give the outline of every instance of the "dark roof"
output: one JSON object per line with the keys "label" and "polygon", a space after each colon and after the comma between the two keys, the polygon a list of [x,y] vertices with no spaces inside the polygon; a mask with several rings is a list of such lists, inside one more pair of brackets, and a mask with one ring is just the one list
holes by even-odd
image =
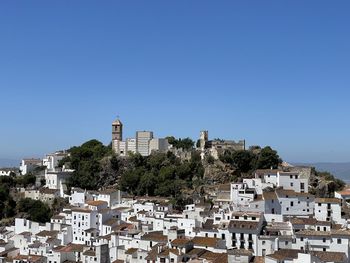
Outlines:
{"label": "dark roof", "polygon": [[155,241],[160,242],[167,242],[167,236],[163,235],[163,232],[161,231],[154,231],[143,235],[141,238],[143,240]]}
{"label": "dark roof", "polygon": [[211,237],[203,237],[197,236],[192,239],[193,244],[199,246],[213,247],[217,247],[217,244],[220,239]]}

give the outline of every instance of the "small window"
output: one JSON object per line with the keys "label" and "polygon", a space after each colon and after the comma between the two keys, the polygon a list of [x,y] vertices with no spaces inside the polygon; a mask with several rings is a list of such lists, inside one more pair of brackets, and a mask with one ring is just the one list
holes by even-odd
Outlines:
{"label": "small window", "polygon": [[341,244],[342,243],[340,238],[337,239],[337,244]]}

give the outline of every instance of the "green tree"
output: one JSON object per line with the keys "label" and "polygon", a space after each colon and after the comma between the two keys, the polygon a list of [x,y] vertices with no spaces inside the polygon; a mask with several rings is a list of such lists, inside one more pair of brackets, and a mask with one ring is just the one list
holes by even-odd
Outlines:
{"label": "green tree", "polygon": [[137,190],[142,174],[146,173],[144,169],[139,167],[139,168],[134,169],[132,170],[128,170],[121,176],[120,183],[121,190],[132,194],[136,194],[137,192]]}
{"label": "green tree", "polygon": [[193,140],[188,137],[186,138],[181,138],[177,139],[173,136],[169,136],[165,138],[167,139],[169,144],[170,144],[174,147],[178,149],[183,148],[181,149],[188,150],[193,149],[194,145],[195,144]]}
{"label": "green tree", "polygon": [[220,161],[224,162],[222,163],[233,164],[232,152],[230,150],[226,150],[222,153],[224,154],[219,155],[219,156]]}
{"label": "green tree", "polygon": [[244,150],[240,150],[232,153],[231,157],[232,163],[234,166],[242,172],[246,173],[250,171],[254,168],[255,155],[252,152]]}
{"label": "green tree", "polygon": [[18,212],[23,212],[28,214],[29,215],[29,219],[36,222],[44,223],[50,221],[50,219],[52,214],[50,209],[49,206],[38,200],[34,200],[29,198],[25,198],[23,199],[22,199],[18,202],[17,207]]}
{"label": "green tree", "polygon": [[68,151],[70,155],[64,159],[64,162],[60,162],[60,166],[66,163],[69,163],[70,168],[74,169],[73,175],[68,181],[68,187],[79,187],[85,189],[90,189],[94,190],[98,189],[99,178],[99,174],[101,171],[101,167],[100,162],[105,156],[112,155],[112,151],[108,146],[104,146],[102,143],[97,140],[91,140],[84,143],[80,146],[76,146],[69,149]]}
{"label": "green tree", "polygon": [[268,146],[267,146],[262,149],[261,150],[257,157],[256,165],[256,169],[263,169],[278,168],[278,166],[282,161],[275,150]]}
{"label": "green tree", "polygon": [[29,174],[19,176],[15,178],[16,180],[16,185],[17,185],[21,186],[25,188],[30,185],[34,185],[36,182],[36,176],[30,173],[27,173]]}
{"label": "green tree", "polygon": [[141,177],[140,182],[138,188],[138,193],[141,195],[150,195],[150,196],[154,195],[155,187],[157,183],[157,179],[155,175],[154,174],[150,172],[147,172]]}

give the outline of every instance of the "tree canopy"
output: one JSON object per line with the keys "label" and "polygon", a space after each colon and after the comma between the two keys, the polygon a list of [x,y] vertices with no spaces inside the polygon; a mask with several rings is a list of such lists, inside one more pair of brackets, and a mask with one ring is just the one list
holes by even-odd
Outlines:
{"label": "tree canopy", "polygon": [[69,163],[70,168],[74,169],[73,175],[68,182],[68,186],[81,187],[79,188],[96,190],[98,187],[98,175],[101,171],[101,167],[100,162],[102,158],[108,155],[113,154],[111,148],[102,144],[102,143],[97,140],[91,140],[84,143],[80,146],[74,146],[67,151],[71,154],[62,160],[59,164],[61,166],[66,163]]}
{"label": "tree canopy", "polygon": [[277,151],[273,150],[271,147],[267,146],[256,152],[257,151],[248,150],[230,151],[226,151],[219,157],[222,162],[231,164],[243,173],[247,173],[257,169],[264,169],[277,168],[282,161],[278,155]]}
{"label": "tree canopy", "polygon": [[193,179],[196,178],[202,178],[204,173],[204,169],[200,161],[194,153],[193,157],[188,161],[182,161],[170,152],[166,153],[156,153],[146,157],[142,157],[141,155],[137,154],[132,155],[130,160],[131,164],[131,168],[126,171],[122,176],[120,182],[121,190],[137,195],[149,195],[170,196],[175,197],[179,195],[182,188],[187,187],[192,187]]}
{"label": "tree canopy", "polygon": [[168,140],[169,144],[170,144],[174,147],[178,149],[182,148],[182,149],[186,150],[190,150],[193,149],[195,142],[191,139],[189,137],[185,138],[181,138],[177,139],[173,136],[170,136],[165,138],[169,139]]}
{"label": "tree canopy", "polygon": [[23,212],[28,214],[30,220],[42,223],[49,222],[52,215],[51,210],[48,205],[38,200],[34,200],[29,198],[24,198],[19,201],[17,207],[18,212]]}

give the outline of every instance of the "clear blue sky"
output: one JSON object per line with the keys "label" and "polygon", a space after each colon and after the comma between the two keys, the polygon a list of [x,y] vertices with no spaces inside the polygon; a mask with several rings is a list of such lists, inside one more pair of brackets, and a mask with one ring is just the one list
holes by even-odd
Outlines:
{"label": "clear blue sky", "polygon": [[153,130],[156,136],[174,135],[178,137],[189,136],[196,140],[201,129],[208,129],[210,138],[246,139],[248,145],[270,145],[278,150],[282,158],[288,161],[350,161],[350,1],[202,1],[17,1],[9,0],[0,2],[0,121],[0,158],[17,159],[30,156],[41,156],[45,153],[79,144],[91,138],[96,138],[107,144],[110,140],[111,122],[119,115],[123,122],[126,136],[133,136],[136,130]]}

